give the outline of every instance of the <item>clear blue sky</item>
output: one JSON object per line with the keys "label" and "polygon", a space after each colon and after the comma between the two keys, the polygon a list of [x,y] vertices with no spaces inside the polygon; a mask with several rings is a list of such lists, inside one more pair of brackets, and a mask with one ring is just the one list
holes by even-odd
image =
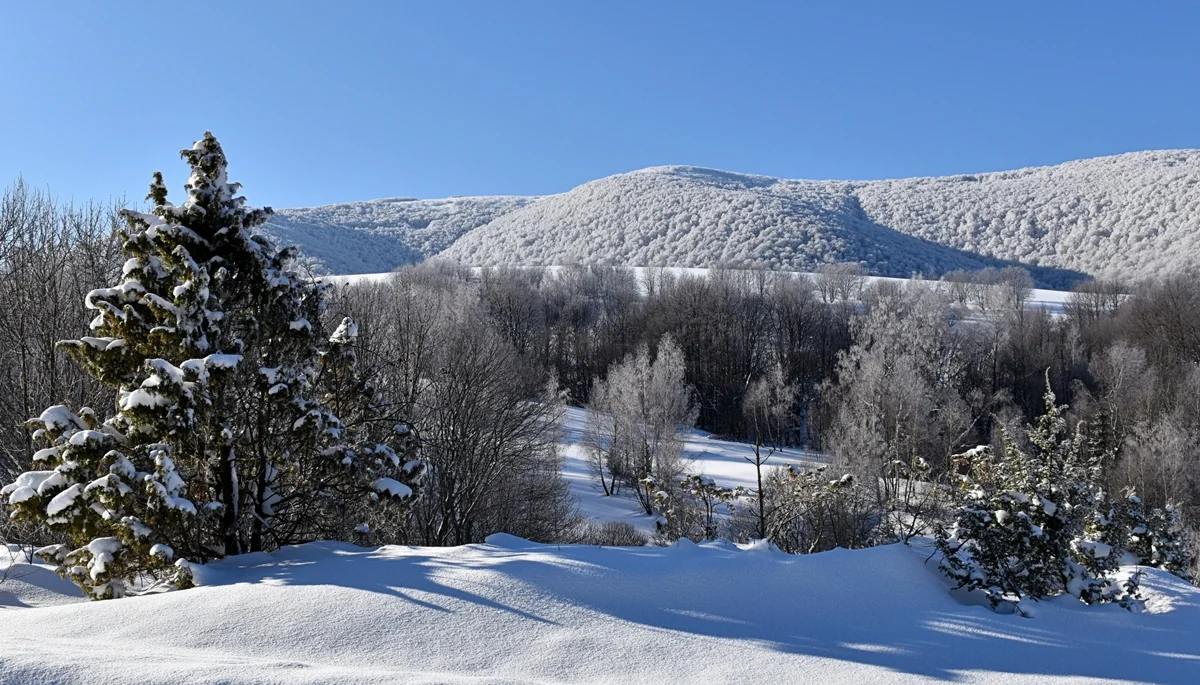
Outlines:
{"label": "clear blue sky", "polygon": [[541,194],[563,191],[590,179],[652,165],[691,164],[795,178],[876,178],[998,170],[1143,149],[1200,147],[1200,2],[754,2],[581,1],[398,2],[67,2],[0,0],[0,186],[20,175],[64,199],[143,197],[152,170],[162,169],[174,194],[186,179],[176,153],[210,128],[222,142],[252,203],[286,207],[395,196],[438,197],[454,194]]}

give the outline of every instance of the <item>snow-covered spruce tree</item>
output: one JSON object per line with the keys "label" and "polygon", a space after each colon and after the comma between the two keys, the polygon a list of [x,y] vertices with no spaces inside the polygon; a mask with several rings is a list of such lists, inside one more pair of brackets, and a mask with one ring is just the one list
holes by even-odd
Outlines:
{"label": "snow-covered spruce tree", "polygon": [[1096,515],[1093,527],[1102,535],[1101,542],[1108,544],[1122,557],[1132,557],[1131,562],[1161,569],[1190,581],[1191,553],[1180,522],[1177,507],[1169,504],[1162,508],[1146,509],[1141,499],[1131,487],[1124,492],[1123,497],[1111,503]]}
{"label": "snow-covered spruce tree", "polygon": [[118,392],[115,413],[102,422],[93,410],[53,406],[32,422],[34,438],[48,445],[33,456],[43,470],[26,472],[4,488],[15,518],[42,524],[72,542],[39,551],[95,598],[113,597],[148,579],[181,588],[191,584],[188,563],[324,537],[348,538],[365,501],[404,506],[419,465],[407,457],[415,442],[406,424],[378,411],[370,388],[357,373],[353,351],[357,328],[348,318],[330,335],[322,331],[323,287],[290,270],[291,249],[280,249],[250,230],[267,220],[270,209],[246,209],[237,184],[227,181],[225,156],[216,139],[208,133],[182,155],[191,166],[186,203],[169,204],[162,176],[156,172],[150,191],[151,213],[125,212],[128,226],[121,231],[126,258],[119,284],[89,292],[85,304],[97,312],[89,336],[63,343],[88,372]]}
{"label": "snow-covered spruce tree", "polygon": [[968,475],[963,476],[963,502],[954,514],[953,528],[939,527],[934,540],[942,555],[941,568],[960,587],[983,591],[994,609],[1007,605],[1024,614],[1021,602],[1068,593],[1087,603],[1118,601],[1128,607],[1137,595],[1136,577],[1120,585],[1114,578],[1123,545],[1109,515],[1100,484],[1102,459],[1086,447],[1082,431],[1069,436],[1064,416],[1067,406],[1057,404],[1047,381],[1045,412],[1028,431],[1032,449],[1025,454],[1009,436],[1003,436],[1003,451],[996,455],[990,446],[977,447],[955,458]]}

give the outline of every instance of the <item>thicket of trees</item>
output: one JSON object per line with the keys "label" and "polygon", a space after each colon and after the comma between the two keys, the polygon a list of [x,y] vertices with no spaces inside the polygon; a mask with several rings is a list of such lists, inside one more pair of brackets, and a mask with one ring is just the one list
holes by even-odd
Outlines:
{"label": "thicket of trees", "polygon": [[[605,493],[632,493],[646,512],[659,517],[659,538],[768,539],[796,554],[891,541],[968,529],[969,498],[995,498],[987,478],[1040,453],[1024,429],[1051,411],[1071,434],[1087,473],[1089,511],[1110,510],[1158,531],[1183,526],[1169,556],[1127,524],[1126,551],[1186,575],[1186,540],[1200,521],[1200,283],[1187,273],[1131,285],[1096,281],[1080,284],[1062,314],[1027,307],[1030,278],[1018,269],[950,273],[943,282],[869,281],[855,265],[831,265],[812,277],[719,267],[702,277],[588,265],[543,269],[467,269],[434,261],[401,270],[385,281],[326,289],[250,230],[266,215],[246,209],[213,161],[214,141],[188,157],[200,171],[183,206],[169,205],[160,179],[151,189],[152,211],[120,215],[116,207],[62,205],[18,182],[0,203],[0,483],[5,489],[0,537],[57,555],[66,570],[92,567],[80,581],[97,595],[120,594],[119,578],[146,572],[179,584],[169,558],[197,560],[322,537],[435,545],[463,544],[501,531],[541,541],[637,544],[645,538],[627,527],[594,524],[579,517],[560,473],[560,425],[565,404],[591,408],[586,444]],[[755,445],[756,488],[732,491],[686,469],[680,431],[690,425]],[[830,455],[828,470],[781,469],[771,462],[778,448],[800,445]],[[1099,529],[1072,518],[1079,533],[1048,552],[1047,569]],[[973,538],[992,545],[995,521],[974,520]],[[131,559],[92,573],[123,548]],[[101,537],[121,542],[83,552]],[[382,496],[401,506],[366,506]],[[419,438],[420,478],[412,459]],[[964,478],[984,489],[963,491]]]}
{"label": "thicket of trees", "polygon": [[[54,396],[24,424],[36,450],[21,454],[0,492],[6,500],[9,521],[31,527],[33,539],[48,538],[36,552],[96,599],[161,585],[183,588],[191,585],[190,563],[317,539],[350,537],[373,502],[400,519],[421,464],[413,458],[414,435],[402,416],[381,403],[356,364],[357,325],[348,317],[326,328],[324,286],[290,269],[291,254],[252,231],[270,214],[270,209],[250,209],[226,175],[226,158],[215,138],[208,134],[181,154],[191,167],[185,203],[171,204],[160,173],[150,185],[150,212],[121,211],[124,224],[112,234],[125,258],[119,269],[104,274],[81,301],[93,318],[59,343],[39,336],[45,358],[65,351],[102,390],[95,391],[96,406],[81,405],[80,398]],[[20,291],[27,275],[5,269]]]}

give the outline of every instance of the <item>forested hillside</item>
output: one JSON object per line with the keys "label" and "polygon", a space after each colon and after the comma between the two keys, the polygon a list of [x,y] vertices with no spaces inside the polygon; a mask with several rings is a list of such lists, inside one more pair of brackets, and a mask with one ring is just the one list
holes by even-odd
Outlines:
{"label": "forested hillside", "polygon": [[565,193],[541,198],[463,198],[441,201],[378,201],[281,212],[269,228],[285,241],[294,241],[333,273],[362,273],[386,270],[436,255],[471,265],[544,265],[591,261],[630,266],[710,266],[718,263],[807,272],[826,262],[859,262],[873,274],[906,277],[918,273],[934,278],[952,270],[1022,263],[1042,285],[1064,286],[1084,275],[1128,278],[1200,264],[1200,150],[1133,153],[1010,172],[869,182],[798,181],[680,166],[651,168],[595,180]]}
{"label": "forested hillside", "polygon": [[280,211],[273,216],[267,230],[283,243],[299,245],[306,255],[318,261],[323,269],[333,273],[362,273],[388,271],[400,265],[414,263],[443,250],[467,232],[487,223],[497,217],[534,202],[536,198],[496,196],[419,200],[408,198],[395,198]]}

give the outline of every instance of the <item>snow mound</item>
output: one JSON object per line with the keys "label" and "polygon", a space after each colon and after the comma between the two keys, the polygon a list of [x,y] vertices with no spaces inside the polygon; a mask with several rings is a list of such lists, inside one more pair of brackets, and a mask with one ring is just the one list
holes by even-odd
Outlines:
{"label": "snow mound", "polygon": [[4,623],[12,609],[42,607],[86,601],[80,589],[74,584],[59,577],[47,565],[25,563],[23,552],[14,547],[6,548],[0,545],[0,623]]}
{"label": "snow mound", "polygon": [[339,543],[317,543],[225,560],[199,569],[196,589],[114,601],[6,611],[0,625],[0,681],[10,685],[41,683],[557,683],[734,683],[1081,682],[1092,679],[1191,684],[1200,672],[1200,590],[1152,570],[1144,582],[1158,612],[1129,613],[1117,607],[1085,607],[1074,600],[1042,602],[1035,620],[1002,615],[957,601],[924,558],[927,551],[898,545],[798,557],[712,544],[654,548],[543,546],[501,535],[488,544],[448,548],[385,547],[370,550]]}

